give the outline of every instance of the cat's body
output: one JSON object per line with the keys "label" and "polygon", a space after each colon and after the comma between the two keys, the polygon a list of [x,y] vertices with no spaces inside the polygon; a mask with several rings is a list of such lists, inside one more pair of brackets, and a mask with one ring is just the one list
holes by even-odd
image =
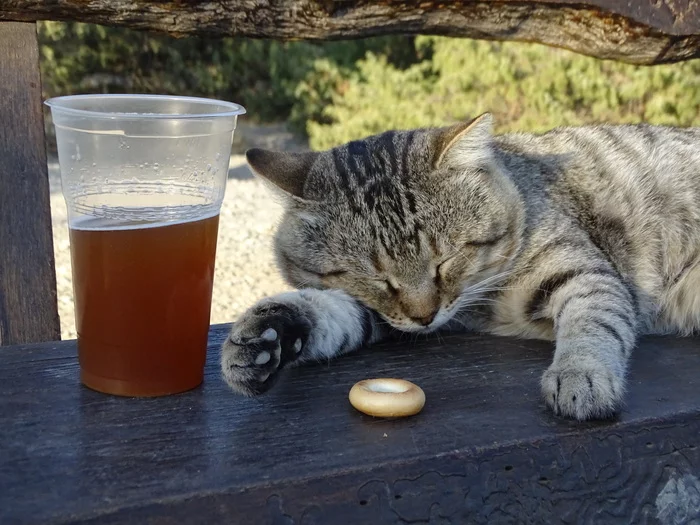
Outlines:
{"label": "cat's body", "polygon": [[386,133],[321,153],[283,154],[253,150],[247,158],[256,172],[286,195],[288,208],[275,242],[281,271],[293,285],[306,289],[263,300],[237,321],[221,355],[224,375],[233,388],[249,395],[267,390],[284,364],[340,354],[389,336],[392,330],[414,331],[461,328],[514,336],[557,340],[554,361],[541,380],[545,400],[557,413],[582,419],[613,414],[623,397],[626,365],[638,335],[646,333],[690,334],[700,329],[700,130],[647,126],[598,126],[557,129],[542,135],[514,134],[491,137],[488,114],[465,126]]}
{"label": "cat's body", "polygon": [[497,307],[488,329],[498,334],[555,338],[551,327],[531,323],[530,311],[524,304],[530,297],[521,291],[535,289],[542,274],[552,275],[577,265],[584,254],[591,260],[600,259],[610,263],[634,292],[639,304],[638,333],[677,333],[687,335],[700,329],[700,160],[700,129],[679,129],[642,125],[630,126],[596,126],[558,129],[540,136],[508,135],[494,141],[503,154],[502,161],[511,174],[520,174],[514,180],[529,206],[525,248],[516,265],[518,278],[508,279],[517,288],[501,294],[502,307]]}

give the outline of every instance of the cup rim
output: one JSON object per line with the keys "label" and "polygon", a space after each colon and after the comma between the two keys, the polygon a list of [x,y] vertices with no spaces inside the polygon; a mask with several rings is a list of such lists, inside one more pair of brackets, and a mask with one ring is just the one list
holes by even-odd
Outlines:
{"label": "cup rim", "polygon": [[[111,119],[194,119],[231,117],[245,114],[247,110],[242,106],[235,103],[212,98],[185,96],[149,94],[80,94],[76,95],[68,95],[49,98],[44,103],[49,107],[70,115]],[[81,99],[156,99],[189,102],[203,104],[217,104],[229,109],[227,111],[178,114],[170,113],[154,113],[112,112],[72,108],[61,103]]]}

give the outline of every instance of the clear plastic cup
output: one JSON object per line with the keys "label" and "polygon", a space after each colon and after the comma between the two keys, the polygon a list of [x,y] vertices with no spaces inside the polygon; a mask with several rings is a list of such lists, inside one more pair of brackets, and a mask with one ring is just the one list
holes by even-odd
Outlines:
{"label": "clear plastic cup", "polygon": [[172,394],[192,389],[202,383],[208,334],[219,215],[226,185],[232,140],[238,116],[246,112],[240,105],[210,99],[146,95],[80,95],[48,99],[56,132],[62,187],[68,211],[81,382],[96,391],[127,396],[154,396]]}

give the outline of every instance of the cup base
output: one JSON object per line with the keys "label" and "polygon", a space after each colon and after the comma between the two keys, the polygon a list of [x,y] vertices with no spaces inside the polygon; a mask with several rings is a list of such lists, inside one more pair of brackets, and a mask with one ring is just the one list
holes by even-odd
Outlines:
{"label": "cup base", "polygon": [[196,388],[201,385],[203,381],[203,376],[187,383],[181,383],[176,386],[171,384],[135,382],[117,379],[100,377],[82,369],[80,370],[80,380],[83,385],[95,391],[102,393],[125,397],[158,397],[182,393]]}

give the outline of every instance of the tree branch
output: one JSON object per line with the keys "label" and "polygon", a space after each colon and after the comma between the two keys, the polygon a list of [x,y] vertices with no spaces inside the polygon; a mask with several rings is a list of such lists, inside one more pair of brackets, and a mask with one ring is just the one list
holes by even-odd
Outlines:
{"label": "tree branch", "polygon": [[335,40],[394,34],[435,34],[484,39],[538,42],[601,58],[640,64],[668,63],[700,57],[700,0],[638,0],[632,1],[606,0],[406,0],[217,0],[57,0],[49,3],[44,0],[4,0],[0,5],[0,20],[30,21],[41,20],[77,21],[163,32],[176,36],[194,35],[233,36],[287,40]]}

